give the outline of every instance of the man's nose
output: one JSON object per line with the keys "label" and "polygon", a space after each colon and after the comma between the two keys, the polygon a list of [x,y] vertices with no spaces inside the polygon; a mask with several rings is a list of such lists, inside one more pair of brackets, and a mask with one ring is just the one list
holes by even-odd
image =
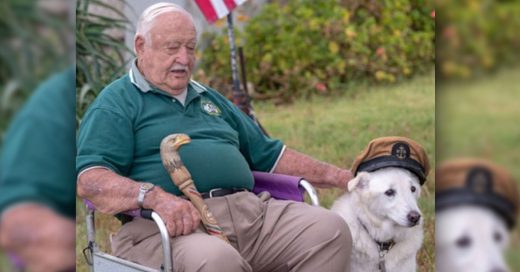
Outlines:
{"label": "man's nose", "polygon": [[175,61],[180,64],[187,65],[188,65],[190,57],[190,53],[186,47],[181,47],[176,55],[176,57]]}

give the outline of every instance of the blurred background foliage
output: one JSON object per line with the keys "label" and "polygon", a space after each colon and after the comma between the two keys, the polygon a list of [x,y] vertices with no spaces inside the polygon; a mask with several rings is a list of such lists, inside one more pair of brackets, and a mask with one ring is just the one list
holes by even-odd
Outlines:
{"label": "blurred background foliage", "polygon": [[76,10],[76,77],[77,99],[77,110],[78,118],[80,118],[90,104],[104,87],[112,81],[126,72],[126,65],[130,59],[128,55],[132,55],[133,51],[125,45],[122,33],[128,28],[132,27],[127,17],[119,6],[124,6],[125,0],[117,0],[111,3],[100,0],[78,0]]}
{"label": "blurred background foliage", "polygon": [[[274,1],[265,5],[257,15],[251,18],[238,15],[238,21],[245,21],[245,27],[240,31],[236,31],[237,45],[243,47],[247,63],[248,79],[254,88],[256,98],[275,98],[283,103],[295,97],[307,96],[314,93],[344,92],[346,83],[354,81],[390,83],[405,79],[430,69],[434,63],[435,53],[435,17],[433,1],[415,0],[389,0],[385,1],[329,0],[318,1],[306,0],[289,0],[287,1]],[[207,33],[203,38],[211,40],[200,59],[200,69],[196,78],[220,90],[229,90],[230,77],[228,40],[225,27],[221,33]]]}
{"label": "blurred background foliage", "polygon": [[[344,92],[354,82],[392,83],[432,69],[435,56],[435,19],[433,1],[421,0],[388,0],[384,1],[332,0],[315,1],[307,0],[277,0],[266,3],[257,14],[251,17],[240,12],[239,7],[235,21],[240,25],[235,30],[237,45],[243,47],[247,66],[248,85],[254,99],[272,99],[276,102],[288,102],[297,97],[308,97],[316,93],[323,94]],[[82,116],[87,107],[105,85],[124,73],[133,53],[124,44],[123,39],[110,34],[117,30],[124,30],[133,28],[122,10],[102,0],[79,0],[77,6],[76,40],[77,60],[78,116]],[[211,86],[229,96],[231,92],[231,76],[229,60],[229,44],[225,19],[216,23],[222,30],[203,33],[198,53],[198,62],[194,78]],[[92,5],[113,11],[113,16],[101,15],[92,11]]]}
{"label": "blurred background foliage", "polygon": [[[65,6],[49,2],[29,0],[5,0],[0,2],[0,91],[0,145],[2,142],[3,136],[10,120],[31,94],[40,82],[54,72],[62,70],[70,64],[75,55],[69,51],[73,48],[72,38],[68,35],[72,32],[73,19],[69,19],[70,12]],[[69,24],[62,22],[71,22]]]}
{"label": "blurred background foliage", "polygon": [[443,79],[465,79],[479,77],[503,67],[509,67],[517,63],[520,59],[520,36],[517,31],[520,27],[520,3],[516,1],[487,1],[475,0],[455,1],[441,0],[435,2],[439,12],[437,23],[437,62],[436,68],[439,76]]}

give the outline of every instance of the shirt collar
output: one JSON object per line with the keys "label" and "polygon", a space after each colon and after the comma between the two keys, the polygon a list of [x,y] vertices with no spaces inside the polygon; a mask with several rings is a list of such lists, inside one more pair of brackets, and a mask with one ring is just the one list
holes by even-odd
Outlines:
{"label": "shirt collar", "polygon": [[[135,58],[132,62],[131,69],[130,67],[129,74],[130,80],[141,92],[146,93],[150,91],[154,91],[155,88],[146,80],[139,70],[137,66],[137,58]],[[206,87],[197,82],[193,80],[190,80],[189,86],[190,86],[199,94],[206,91]]]}

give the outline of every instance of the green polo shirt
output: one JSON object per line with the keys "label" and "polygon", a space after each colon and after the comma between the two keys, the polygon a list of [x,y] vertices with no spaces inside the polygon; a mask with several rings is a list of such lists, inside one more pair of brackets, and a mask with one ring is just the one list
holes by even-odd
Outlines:
{"label": "green polo shirt", "polygon": [[38,88],[12,121],[6,134],[0,158],[0,212],[12,205],[22,202],[33,202],[40,203],[53,209],[61,214],[70,218],[75,218],[75,194],[76,190],[75,157],[76,120],[75,115],[75,70],[71,68],[66,71],[52,77]]}
{"label": "green polo shirt", "polygon": [[178,195],[182,194],[171,180],[162,163],[160,156],[160,143],[163,138],[174,133],[186,133],[192,138],[192,142],[180,148],[180,156],[189,171],[199,191],[206,192],[214,188],[245,188],[252,189],[254,181],[250,170],[271,171],[284,148],[282,142],[265,137],[253,122],[227,99],[216,91],[192,80],[188,85],[185,106],[167,93],[149,86],[134,66],[130,73],[113,82],[104,89],[88,109],[81,123],[77,144],[78,148],[76,168],[79,174],[85,169],[98,166],[106,167],[122,175],[138,181],[151,182],[160,186],[167,191]]}

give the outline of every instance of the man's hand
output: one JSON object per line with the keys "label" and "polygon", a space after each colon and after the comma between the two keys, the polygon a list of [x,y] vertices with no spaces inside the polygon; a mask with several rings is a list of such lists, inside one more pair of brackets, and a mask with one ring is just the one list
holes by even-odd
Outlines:
{"label": "man's hand", "polygon": [[72,270],[75,266],[75,222],[59,215],[52,210],[40,204],[30,203],[24,203],[5,210],[0,219],[0,246],[6,251],[14,254],[21,258],[28,271],[61,271]]}
{"label": "man's hand", "polygon": [[[83,198],[89,199],[96,207],[100,212],[108,214],[116,214],[122,212],[139,208],[137,201],[137,196],[139,192],[140,183],[125,177],[119,175],[110,170],[99,168],[89,170],[80,175],[77,185],[78,195]],[[192,203],[169,193],[156,186],[146,194],[143,204],[143,208],[153,210],[160,215],[166,225],[171,237],[182,235],[186,235],[196,230],[200,223],[200,215]]]}
{"label": "man's hand", "polygon": [[201,221],[201,218],[199,213],[189,200],[188,201],[164,191],[160,187],[156,187],[146,195],[145,200],[143,204],[144,208],[151,209],[160,215],[165,223],[171,237],[190,234],[197,229]]}

